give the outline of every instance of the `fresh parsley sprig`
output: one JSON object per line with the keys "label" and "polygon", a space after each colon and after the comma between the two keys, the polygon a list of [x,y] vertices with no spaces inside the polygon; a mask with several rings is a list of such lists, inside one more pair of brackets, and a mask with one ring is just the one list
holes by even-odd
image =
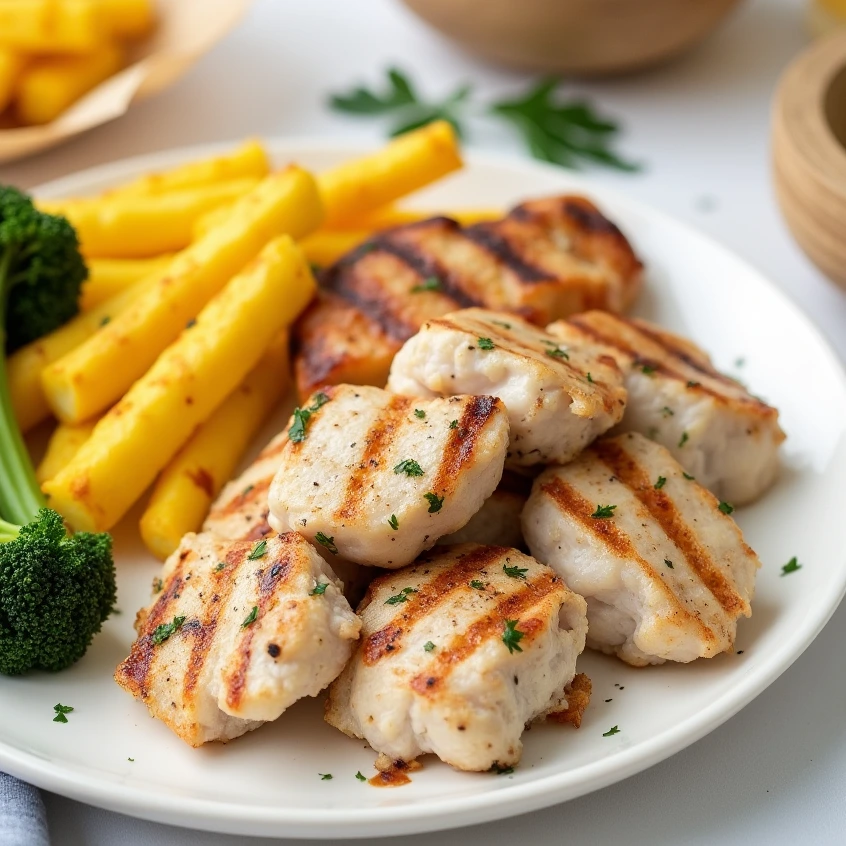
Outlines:
{"label": "fresh parsley sprig", "polygon": [[333,109],[349,114],[372,117],[393,117],[388,134],[395,136],[423,126],[435,120],[447,120],[459,136],[463,135],[467,114],[475,112],[492,116],[509,124],[519,133],[532,155],[539,159],[570,168],[576,168],[586,162],[629,172],[638,170],[639,166],[614,152],[612,145],[619,131],[618,123],[598,114],[590,103],[582,99],[562,101],[558,96],[559,79],[543,79],[523,95],[482,105],[475,104],[471,99],[472,88],[462,84],[444,99],[429,102],[421,96],[407,74],[396,68],[389,68],[383,90],[376,90],[358,86],[345,93],[337,93],[330,96],[329,103]]}

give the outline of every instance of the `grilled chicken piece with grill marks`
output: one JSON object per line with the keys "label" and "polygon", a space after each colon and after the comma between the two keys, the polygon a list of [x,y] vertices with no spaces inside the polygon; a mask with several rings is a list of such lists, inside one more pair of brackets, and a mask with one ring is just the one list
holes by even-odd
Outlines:
{"label": "grilled chicken piece with grill marks", "polygon": [[375,579],[359,609],[363,623],[361,643],[348,666],[330,688],[325,719],[350,736],[364,739],[377,751],[395,760],[410,761],[429,751],[457,769],[475,771],[516,764],[521,756],[521,735],[527,722],[568,709],[567,687],[574,678],[576,659],[584,648],[586,628],[585,604],[551,569],[513,549],[465,544],[433,550],[413,565]]}
{"label": "grilled chicken piece with grill marks", "polygon": [[466,543],[520,548],[524,545],[521,523],[521,512],[531,490],[532,479],[510,471],[505,471],[498,487],[466,525],[457,531],[438,540],[439,545]]}
{"label": "grilled chicken piece with grill marks", "polygon": [[383,386],[394,353],[425,321],[463,307],[480,306],[517,313],[539,325],[591,308],[626,309],[639,291],[642,267],[623,234],[584,197],[563,196],[523,203],[500,221],[487,222],[464,228],[449,218],[438,217],[379,233],[321,274],[322,295],[299,321],[295,331],[295,367],[298,390],[303,398],[324,384],[352,383]]}
{"label": "grilled chicken piece with grill marks", "polygon": [[356,563],[395,569],[408,564],[442,537],[464,526],[499,484],[508,443],[508,421],[502,401],[486,396],[467,396],[430,400],[396,396],[375,387],[330,386],[307,401],[308,419],[295,412],[270,494],[271,526],[280,531],[295,530],[330,553],[329,560],[338,555]]}
{"label": "grilled chicken piece with grill marks", "polygon": [[715,370],[707,354],[689,341],[642,320],[627,319],[599,311],[593,311],[551,324],[546,331],[572,346],[603,344],[617,360],[625,375],[629,401],[619,430],[639,432],[666,446],[691,475],[722,499],[737,505],[751,502],[767,489],[776,477],[779,466],[778,449],[785,436],[778,424],[778,411],[750,394],[743,386]]}
{"label": "grilled chicken piece with grill marks", "polygon": [[554,568],[574,590],[587,599],[589,628],[587,645],[615,655],[634,666],[709,657],[732,649],[739,615],[750,616],[758,559],[729,513],[732,509],[686,475],[667,449],[638,434],[630,433],[598,441],[568,466],[547,469],[536,481],[523,513],[523,532],[533,556]]}
{"label": "grilled chicken piece with grill marks", "polygon": [[341,584],[315,550],[300,535],[290,533],[255,542],[230,542],[208,534],[188,534],[165,564],[150,606],[140,611],[136,622],[137,638],[128,657],[117,668],[114,679],[191,746],[214,740],[227,741],[277,718],[299,698],[315,696],[339,674],[349,658],[361,625],[341,592]]}
{"label": "grilled chicken piece with grill marks", "polygon": [[542,330],[514,316],[478,309],[467,309],[428,321],[417,335],[407,341],[393,362],[387,388],[401,395],[426,396],[461,394],[489,394],[499,397],[506,406],[512,429],[507,464],[514,467],[566,462],[622,418],[626,399],[622,374],[613,357],[582,346],[570,348]]}

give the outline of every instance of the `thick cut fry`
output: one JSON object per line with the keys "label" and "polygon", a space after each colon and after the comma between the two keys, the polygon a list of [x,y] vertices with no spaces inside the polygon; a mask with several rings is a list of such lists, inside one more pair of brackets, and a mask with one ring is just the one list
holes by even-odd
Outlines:
{"label": "thick cut fry", "polygon": [[184,534],[199,530],[213,500],[233,473],[239,461],[267,416],[291,385],[288,356],[288,333],[284,330],[272,343],[259,362],[246,378],[199,428],[159,476],[140,522],[141,535],[150,552],[165,560],[178,546]]}
{"label": "thick cut fry", "polygon": [[366,230],[329,230],[323,229],[313,233],[302,240],[300,244],[306,256],[311,263],[321,267],[331,265],[348,252],[364,242],[372,233]]}
{"label": "thick cut fry", "polygon": [[81,447],[89,438],[97,421],[92,421],[71,426],[59,424],[51,435],[46,452],[36,470],[36,478],[39,483],[43,483],[55,477],[63,468],[69,464]]}
{"label": "thick cut fry", "polygon": [[79,315],[55,331],[16,351],[7,361],[7,375],[12,405],[19,427],[25,432],[50,416],[50,410],[42,383],[42,374],[45,368],[82,344],[97,333],[100,328],[125,310],[148,289],[158,282],[157,275],[144,279],[87,312]]}
{"label": "thick cut fry", "polygon": [[123,195],[91,200],[81,200],[51,204],[50,212],[64,215],[74,226],[79,236],[82,251],[88,258],[144,258],[182,249],[192,241],[194,223],[201,215],[217,207],[230,204],[253,190],[260,181],[255,178],[242,178],[174,191],[158,195],[140,196]]}
{"label": "thick cut fry", "polygon": [[0,44],[29,53],[88,53],[95,51],[105,43],[108,33],[95,3],[89,0],[0,0]]}
{"label": "thick cut fry", "polygon": [[454,219],[462,225],[470,225],[480,222],[502,219],[506,212],[501,209],[487,208],[479,208],[427,210],[407,209],[394,206],[388,206],[363,215],[350,222],[340,224],[335,228],[345,232],[348,228],[373,232],[398,226],[405,225],[434,217],[444,216]]}
{"label": "thick cut fry", "polygon": [[137,39],[148,35],[154,27],[156,18],[154,6],[151,0],[90,0],[98,5],[101,22],[110,34],[119,39]]}
{"label": "thick cut fry", "polygon": [[16,113],[22,122],[29,125],[45,124],[53,120],[73,103],[105,79],[118,71],[123,61],[122,51],[115,45],[106,44],[91,53],[80,56],[54,57],[35,60],[23,70],[19,80],[15,100]]}
{"label": "thick cut fry", "polygon": [[76,530],[106,531],[118,521],[190,437],[253,368],[276,335],[299,314],[312,296],[316,286],[302,252],[288,236],[280,236],[265,246],[258,258],[233,279],[201,312],[194,327],[185,329],[177,341],[165,350],[152,367],[98,423],[91,436],[69,465],[44,486],[52,507],[60,512]]}
{"label": "thick cut fry", "polygon": [[89,275],[82,288],[80,306],[83,312],[90,310],[130,287],[135,283],[164,269],[173,259],[173,255],[167,254],[149,259],[91,259],[87,261]]}
{"label": "thick cut fry", "polygon": [[14,93],[17,81],[24,64],[24,60],[22,55],[8,48],[0,47],[0,112],[2,112],[11,101]]}
{"label": "thick cut fry", "polygon": [[225,206],[221,206],[206,213],[197,219],[194,225],[193,232],[193,239],[197,241],[222,222],[227,216],[231,210],[231,207]]}
{"label": "thick cut fry", "polygon": [[326,222],[328,226],[338,225],[345,221],[355,222],[358,217],[387,205],[461,167],[462,163],[457,141],[452,127],[446,121],[438,121],[423,128],[402,135],[377,153],[351,161],[320,174],[318,182],[326,210]]}
{"label": "thick cut fry", "polygon": [[315,180],[306,172],[294,166],[285,171],[269,176],[252,192],[237,202],[227,220],[174,258],[153,287],[82,345],[45,369],[42,378],[49,404],[62,422],[78,422],[102,412],[116,402],[149,367],[185,326],[237,271],[243,267],[275,234],[287,233],[296,238],[304,237],[321,223],[322,210]]}

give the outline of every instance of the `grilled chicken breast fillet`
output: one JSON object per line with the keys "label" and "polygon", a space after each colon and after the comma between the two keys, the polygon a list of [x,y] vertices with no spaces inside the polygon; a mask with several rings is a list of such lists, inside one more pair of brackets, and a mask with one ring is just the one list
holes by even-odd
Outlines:
{"label": "grilled chicken breast fillet", "polygon": [[505,402],[511,427],[508,466],[524,467],[569,461],[595,438],[622,419],[626,398],[621,372],[612,356],[583,346],[571,348],[520,318],[480,309],[466,309],[426,322],[418,334],[408,340],[393,361],[387,389],[408,396],[448,396],[454,394],[491,394]]}
{"label": "grilled chicken breast fillet", "polygon": [[628,401],[620,430],[639,432],[666,446],[689,473],[721,499],[740,504],[751,502],[771,485],[779,469],[778,449],[785,436],[779,426],[777,410],[753,396],[740,384],[715,370],[707,354],[687,340],[641,320],[627,319],[597,310],[551,324],[546,331],[571,346],[603,344],[617,360],[625,375]]}
{"label": "grilled chicken breast fillet", "polygon": [[521,733],[528,722],[568,708],[566,686],[573,680],[576,660],[585,645],[585,603],[549,568],[513,549],[467,544],[436,549],[411,566],[375,579],[359,609],[363,622],[361,643],[349,664],[330,689],[325,719],[350,736],[365,739],[376,751],[408,762],[429,751],[457,769],[477,771],[518,763],[521,752]]}
{"label": "grilled chicken breast fillet", "polygon": [[309,401],[310,408],[320,408],[311,412],[300,440],[287,439],[270,493],[271,525],[279,531],[296,531],[329,552],[357,563],[394,569],[409,563],[443,536],[463,527],[499,484],[508,443],[508,421],[503,403],[493,397],[465,396],[442,399],[416,399],[394,395],[375,387],[330,386]]}
{"label": "grilled chicken breast fillet", "polygon": [[744,540],[725,503],[721,503],[696,481],[689,479],[667,449],[638,434],[630,433],[598,441],[568,466],[549,469],[538,477],[523,512],[523,532],[532,555],[554,568],[575,591],[587,599],[589,627],[587,644],[636,666],[671,661],[686,662],[732,650],[739,616],[750,616],[758,558]]}
{"label": "grilled chicken breast fillet", "polygon": [[438,540],[439,545],[467,543],[518,548],[523,548],[523,540],[521,522],[521,512],[531,489],[531,479],[517,474],[511,471],[505,471],[498,487],[466,525],[457,531]]}
{"label": "grilled chicken breast fillet", "polygon": [[383,386],[394,353],[428,320],[464,307],[477,306],[516,313],[539,325],[591,308],[626,309],[640,288],[641,264],[624,236],[588,199],[576,196],[561,196],[524,203],[501,220],[463,228],[450,218],[438,217],[379,233],[321,274],[322,294],[298,322],[294,334],[296,383],[303,398],[325,384],[351,383]]}
{"label": "grilled chicken breast fillet", "polygon": [[361,625],[341,592],[341,584],[315,550],[300,535],[290,533],[255,542],[229,542],[208,534],[187,534],[178,550],[168,559],[150,605],[140,611],[136,622],[137,638],[128,657],[117,668],[114,679],[191,746],[214,740],[227,741],[277,718],[299,698],[315,696],[337,676],[347,662]]}

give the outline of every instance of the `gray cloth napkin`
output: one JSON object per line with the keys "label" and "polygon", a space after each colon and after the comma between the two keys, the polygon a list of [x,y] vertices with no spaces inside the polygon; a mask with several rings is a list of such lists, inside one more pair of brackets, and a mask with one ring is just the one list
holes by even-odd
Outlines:
{"label": "gray cloth napkin", "polygon": [[0,772],[0,846],[49,846],[49,837],[44,804],[37,789],[6,774]]}

